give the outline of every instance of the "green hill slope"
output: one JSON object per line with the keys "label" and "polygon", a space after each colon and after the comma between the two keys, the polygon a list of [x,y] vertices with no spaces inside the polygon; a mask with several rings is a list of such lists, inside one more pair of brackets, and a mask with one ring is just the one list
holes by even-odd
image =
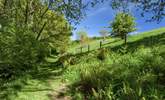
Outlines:
{"label": "green hill slope", "polygon": [[[75,52],[75,49],[79,47],[79,43],[74,43],[70,48],[69,53],[76,53],[71,56],[67,57],[69,59],[67,63],[62,66],[57,64],[55,58],[47,59],[52,63],[48,66],[44,66],[38,69],[40,73],[35,73],[32,78],[28,77],[26,81],[20,79],[10,83],[8,91],[4,89],[0,96],[8,96],[9,100],[62,100],[61,98],[69,97],[75,100],[164,100],[165,96],[165,34],[165,28],[158,29],[142,33],[128,37],[127,50],[129,50],[125,53],[119,51],[122,49],[123,44],[123,40],[116,38],[107,38],[108,43],[104,44],[103,47],[107,49],[99,49],[99,42],[102,39],[93,39],[90,44],[91,45],[91,50],[89,53],[85,48],[83,53]],[[64,88],[62,93],[58,93],[60,87]],[[106,58],[101,60],[100,57]]]}
{"label": "green hill slope", "polygon": [[[158,29],[142,33],[136,35],[130,36],[128,38],[127,48],[125,49],[123,44],[123,40],[117,39],[118,38],[110,39],[106,39],[110,41],[102,46],[107,49],[99,49],[99,40],[93,40],[90,45],[93,45],[91,52],[86,52],[85,48],[83,53],[79,53],[75,55],[78,58],[76,64],[69,67],[67,73],[64,74],[64,78],[71,84],[69,93],[74,98],[78,100],[83,100],[83,98],[90,100],[164,100],[165,96],[165,39],[165,28]],[[79,47],[77,45],[75,48]]]}
{"label": "green hill slope", "polygon": [[[135,48],[140,45],[148,46],[155,45],[159,43],[163,44],[165,42],[163,41],[165,37],[164,34],[165,36],[165,27],[163,27],[158,29],[157,29],[141,33],[134,35],[132,35],[128,36],[128,45],[130,48],[131,49]],[[122,40],[119,38],[113,38],[109,37],[107,38],[105,44],[104,41],[102,47],[117,48],[121,46],[122,44],[123,46],[123,40]],[[95,50],[100,48],[100,41],[102,41],[102,39],[91,39],[91,42],[89,44],[90,46],[90,50]],[[73,53],[79,53],[80,51],[80,44],[78,43],[74,43],[74,45],[72,45],[68,51],[68,52]],[[84,47],[83,50],[83,52],[86,52],[88,50],[87,47]]]}

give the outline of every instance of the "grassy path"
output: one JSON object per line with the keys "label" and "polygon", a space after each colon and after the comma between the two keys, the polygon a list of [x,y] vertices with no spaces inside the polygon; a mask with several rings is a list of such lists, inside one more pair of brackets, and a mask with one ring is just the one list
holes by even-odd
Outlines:
{"label": "grassy path", "polygon": [[29,84],[22,89],[18,94],[17,96],[12,99],[13,100],[71,100],[71,97],[66,95],[67,89],[68,91],[68,87],[67,83],[62,82],[61,79],[50,79],[52,80],[48,80],[44,82],[41,81],[31,80],[31,84]]}
{"label": "grassy path", "polygon": [[58,87],[54,89],[54,91],[52,93],[48,94],[51,99],[52,100],[72,100],[72,98],[71,97],[66,95],[67,89],[68,91],[68,86],[64,83],[60,83]]}
{"label": "grassy path", "polygon": [[[63,72],[66,71],[62,69],[60,70],[49,68],[45,69],[44,67],[43,71],[40,72],[39,75],[36,73],[35,77],[30,78],[25,81],[25,85],[22,81],[17,81],[14,83],[13,83],[11,87],[12,87],[11,90],[7,90],[3,92],[6,92],[6,95],[8,95],[8,100],[71,100],[71,98],[69,95],[68,97],[66,93],[68,89],[67,85],[68,86],[69,85],[68,83],[63,81]],[[15,83],[16,85],[16,86],[14,85]],[[20,89],[17,88],[21,87],[20,88]],[[16,93],[11,93],[14,92]]]}

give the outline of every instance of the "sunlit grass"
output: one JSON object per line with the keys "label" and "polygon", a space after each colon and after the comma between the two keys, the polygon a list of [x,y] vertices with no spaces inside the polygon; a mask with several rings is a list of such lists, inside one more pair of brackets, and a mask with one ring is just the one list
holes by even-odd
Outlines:
{"label": "sunlit grass", "polygon": [[[161,34],[165,32],[165,28],[161,28],[150,32],[146,32],[128,37],[128,47],[124,52],[125,49],[121,47],[123,43],[123,40],[115,38],[108,38],[107,41],[111,43],[104,44],[105,50],[105,55],[98,49],[100,40],[93,40],[89,43],[92,45],[91,52],[80,55],[75,52],[75,48],[79,47],[79,44],[74,44],[74,46],[70,49],[69,53],[75,53],[76,62],[72,65],[60,66],[62,65],[55,65],[55,63],[58,59],[52,56],[45,59],[48,63],[52,63],[52,65],[41,67],[38,69],[40,73],[36,73],[32,76],[28,76],[22,79],[16,80],[7,84],[6,85],[7,89],[2,91],[0,95],[1,96],[3,92],[7,97],[4,98],[9,98],[9,100],[50,100],[49,94],[53,93],[60,85],[62,83],[68,84],[70,90],[66,92],[76,100],[81,100],[85,97],[90,98],[89,100],[117,100],[115,99],[124,100],[132,100],[137,99],[148,100],[148,98],[152,100],[163,100],[165,91],[164,85],[162,84],[164,79],[163,77],[164,73],[165,45],[164,43],[165,39]],[[151,43],[147,43],[151,41],[149,36],[155,36],[155,40]],[[105,57],[105,59],[103,60],[98,59],[98,55]],[[130,49],[135,49],[134,52],[129,52]],[[159,76],[159,85],[156,81]],[[156,37],[160,35],[163,37],[158,38]],[[114,50],[113,49],[119,46],[120,47]],[[62,70],[65,68],[64,72]],[[86,49],[84,52],[88,50]]]}
{"label": "sunlit grass", "polygon": [[[147,37],[154,36],[161,34],[164,32],[165,32],[165,28],[164,27],[159,29],[149,31],[147,32],[140,33],[135,35],[132,35],[128,36],[128,41],[127,41],[128,43],[131,42],[137,41],[143,39]],[[102,45],[103,49],[105,47],[110,47],[110,48],[121,45],[124,43],[124,40],[122,40],[119,38],[110,38],[112,37],[106,39],[107,43],[103,43],[103,47]],[[100,41],[102,41],[102,39],[98,40],[99,39],[94,40],[94,39],[89,43],[90,47],[90,50],[95,50],[100,48]],[[71,46],[68,51],[68,52],[73,53],[79,53],[80,51],[81,50],[77,48],[80,48],[80,44],[78,43],[77,43],[75,44],[73,45],[75,46]],[[88,52],[86,51],[88,50],[86,46],[84,49],[83,47],[83,52]]]}

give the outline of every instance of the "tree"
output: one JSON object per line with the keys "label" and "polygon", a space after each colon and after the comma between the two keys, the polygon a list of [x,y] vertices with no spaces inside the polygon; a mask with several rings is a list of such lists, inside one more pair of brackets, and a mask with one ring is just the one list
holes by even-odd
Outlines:
{"label": "tree", "polygon": [[105,39],[109,34],[109,32],[105,30],[102,30],[99,32],[100,34],[103,38],[105,41]]}
{"label": "tree", "polygon": [[165,14],[165,0],[92,0],[91,3],[91,4],[96,5],[102,3],[109,3],[113,9],[116,9],[121,11],[121,10],[125,12],[126,10],[126,13],[129,9],[129,6],[132,5],[138,9],[136,10],[140,10],[141,12],[142,17],[146,16],[147,15],[144,14],[149,13],[150,16],[147,16],[148,19],[146,20],[149,21],[154,21],[161,22],[162,20],[163,18],[164,20]]}
{"label": "tree", "polygon": [[135,3],[137,5],[138,9],[143,9],[140,11],[142,11],[141,15],[144,16],[145,16],[145,13],[148,13],[153,14],[149,17],[151,18],[147,20],[149,21],[155,21],[159,22],[162,21],[162,20],[165,16],[165,0],[134,0],[133,3]]}
{"label": "tree", "polygon": [[86,31],[82,30],[80,31],[78,31],[77,34],[77,39],[79,40],[82,47],[88,44],[89,40],[88,36]]}
{"label": "tree", "polygon": [[[63,15],[66,13],[61,13],[64,11],[61,9],[53,9],[54,5],[55,6],[54,2],[49,1],[47,0],[43,0],[43,2],[42,2],[39,0],[30,0],[32,1],[26,0],[3,0],[5,1],[0,1],[1,2],[0,9],[0,20],[2,25],[2,29],[0,31],[4,32],[15,33],[17,33],[21,31],[22,33],[26,33],[26,31],[31,31],[36,39],[37,40],[41,42],[53,43],[55,45],[56,49],[60,50],[64,50],[65,49],[59,49],[65,47],[69,42],[71,34],[71,30],[72,30],[71,26],[66,19],[65,16],[72,16],[70,15]],[[61,3],[60,1],[56,2],[56,3],[60,4]],[[73,4],[67,4],[71,6]],[[65,45],[65,46],[63,45],[64,43]]]}
{"label": "tree", "polygon": [[127,41],[127,34],[136,30],[135,26],[136,26],[135,22],[135,18],[132,16],[130,14],[121,12],[122,13],[118,13],[115,18],[113,22],[112,22],[110,27],[112,28],[112,32],[114,36],[118,36],[122,38],[123,40],[124,38],[125,43],[124,41],[125,45]]}
{"label": "tree", "polygon": [[72,35],[71,30],[72,32],[72,28],[70,24],[65,19],[63,15],[59,15],[51,11],[48,11],[46,15],[46,19],[47,25],[46,25],[44,30],[42,34],[39,39],[40,41],[45,42],[49,42],[49,43],[54,50],[56,49],[57,52],[62,53],[66,52],[68,46],[70,42],[70,36]]}
{"label": "tree", "polygon": [[68,21],[67,21],[65,16],[64,13],[60,13],[60,10],[56,11],[51,9],[44,3],[39,0],[0,0],[0,25],[2,26],[0,29],[0,53],[1,51],[0,60],[0,79],[8,77],[9,78],[17,74],[27,74],[25,73],[34,70],[32,71],[37,71],[36,69],[42,64],[45,62],[45,56],[46,58],[49,54],[50,47],[53,45],[54,48],[60,52],[65,49],[70,40],[71,32],[72,28]]}

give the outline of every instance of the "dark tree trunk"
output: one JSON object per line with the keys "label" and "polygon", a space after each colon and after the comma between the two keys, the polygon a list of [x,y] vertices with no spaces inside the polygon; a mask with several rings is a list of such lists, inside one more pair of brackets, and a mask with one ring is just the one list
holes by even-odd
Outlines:
{"label": "dark tree trunk", "polygon": [[80,48],[81,52],[80,50],[81,54],[83,51],[83,47],[81,46]]}
{"label": "dark tree trunk", "polygon": [[27,0],[26,4],[27,2],[26,6],[25,19],[25,23],[27,26],[28,22],[28,14],[29,8],[29,4],[28,0]]}
{"label": "dark tree trunk", "polygon": [[90,50],[90,45],[88,45],[88,53]]}
{"label": "dark tree trunk", "polygon": [[38,40],[40,36],[46,25],[46,22],[45,22],[38,34],[36,38],[36,40]]}
{"label": "dark tree trunk", "polygon": [[124,43],[126,46],[127,42],[127,34],[125,34],[124,37]]}
{"label": "dark tree trunk", "polygon": [[102,41],[100,41],[100,48],[102,48]]}

